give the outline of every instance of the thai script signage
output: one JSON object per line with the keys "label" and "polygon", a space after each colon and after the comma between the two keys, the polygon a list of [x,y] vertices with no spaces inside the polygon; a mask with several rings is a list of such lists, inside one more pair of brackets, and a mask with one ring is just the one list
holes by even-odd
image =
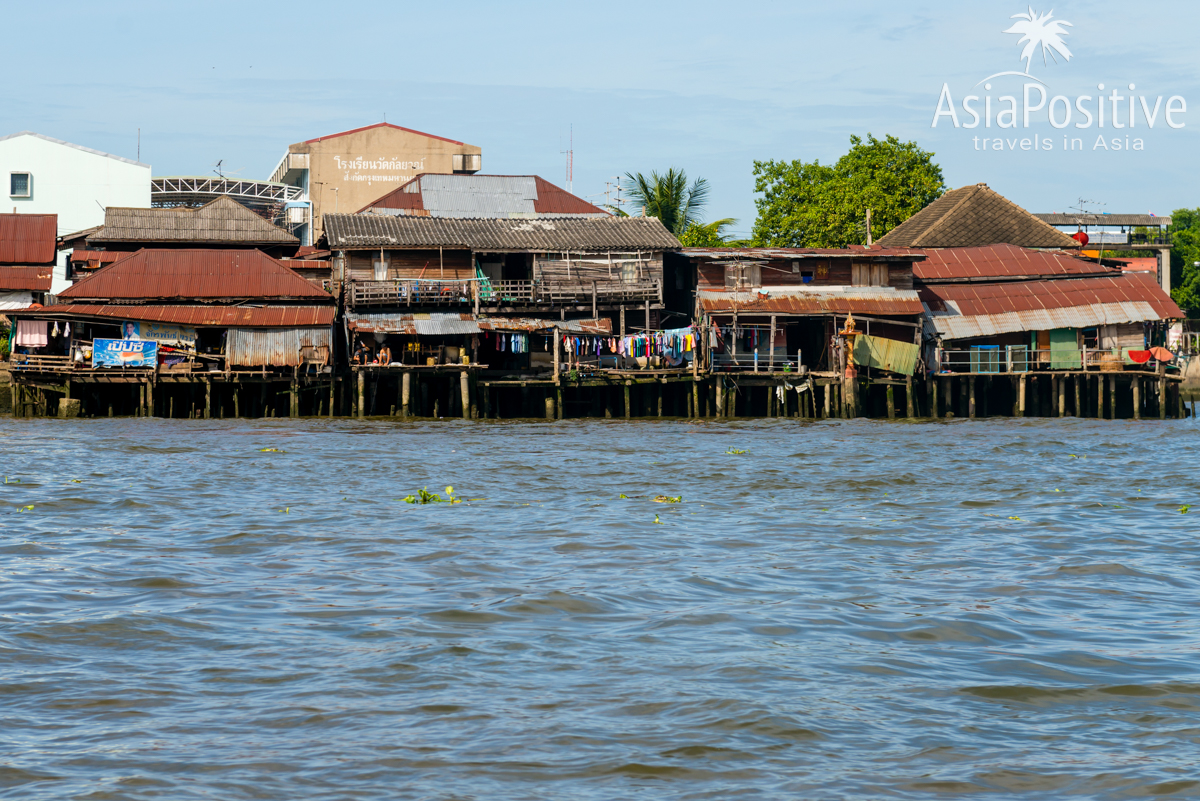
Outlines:
{"label": "thai script signage", "polygon": [[123,338],[127,340],[146,340],[166,344],[191,346],[196,342],[196,330],[191,327],[152,322],[143,322],[125,321],[122,326]]}
{"label": "thai script signage", "polygon": [[94,339],[92,367],[151,367],[156,366],[158,343],[149,341],[136,340]]}

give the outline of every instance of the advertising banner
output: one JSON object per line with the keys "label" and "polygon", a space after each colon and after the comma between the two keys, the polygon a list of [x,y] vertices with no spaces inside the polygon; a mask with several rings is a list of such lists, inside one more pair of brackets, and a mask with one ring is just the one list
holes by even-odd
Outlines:
{"label": "advertising banner", "polygon": [[134,340],[94,339],[92,367],[155,367],[157,360],[158,343],[154,342]]}
{"label": "advertising banner", "polygon": [[196,330],[190,327],[153,322],[143,322],[127,321],[122,324],[123,338],[127,340],[143,340],[178,346],[193,346],[196,340]]}

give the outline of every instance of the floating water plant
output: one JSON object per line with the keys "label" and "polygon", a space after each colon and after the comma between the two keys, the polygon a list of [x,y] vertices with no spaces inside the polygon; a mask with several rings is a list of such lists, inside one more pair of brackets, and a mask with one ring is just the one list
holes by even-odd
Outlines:
{"label": "floating water plant", "polygon": [[20,507],[19,512],[23,512],[32,511],[35,509],[35,505],[28,505],[26,506]]}
{"label": "floating water plant", "polygon": [[1182,514],[1187,514],[1190,510],[1190,505],[1184,505],[1179,508],[1179,512]]}
{"label": "floating water plant", "polygon": [[270,453],[283,453],[284,451],[277,448],[269,447],[265,448],[259,449],[259,452]]}
{"label": "floating water plant", "polygon": [[437,494],[429,492],[427,488],[423,488],[414,495],[410,494],[403,499],[405,503],[416,504],[447,503],[455,504],[463,502],[461,498],[454,497],[453,492],[453,487],[447,486],[445,490],[447,497],[444,498]]}
{"label": "floating water plant", "polygon": [[7,484],[12,483],[16,484],[21,483],[20,479],[16,477],[11,478],[6,476],[4,483]]}
{"label": "floating water plant", "polygon": [[628,499],[627,495],[623,493],[619,494],[618,499]]}
{"label": "floating water plant", "polygon": [[745,450],[740,450],[732,448],[728,448],[725,453],[728,455],[742,455],[748,452]]}
{"label": "floating water plant", "polygon": [[662,521],[660,520],[658,515],[656,514],[655,518],[653,522],[655,524],[662,524]]}
{"label": "floating water plant", "polygon": [[653,500],[660,503],[682,503],[682,496],[671,497],[664,495],[658,495]]}

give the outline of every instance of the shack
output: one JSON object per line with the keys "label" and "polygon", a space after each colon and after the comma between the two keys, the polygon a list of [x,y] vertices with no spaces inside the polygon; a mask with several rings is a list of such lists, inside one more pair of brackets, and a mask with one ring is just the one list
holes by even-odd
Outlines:
{"label": "shack", "polygon": [[[717,415],[816,416],[896,415],[898,389],[903,388],[902,401],[912,417],[918,412],[912,377],[918,370],[923,308],[913,288],[913,265],[925,257],[919,250],[873,246],[836,249],[772,248],[688,248],[670,258],[686,260],[694,270],[696,284],[697,328],[708,342],[708,367],[713,373],[713,405]],[[856,327],[846,330],[851,316]]]}
{"label": "shack", "polygon": [[258,250],[141,250],[93,273],[59,295],[56,304],[13,312],[21,329],[37,335],[38,346],[17,346],[13,355],[14,409],[18,414],[125,415],[201,418],[233,416],[275,416],[334,413],[335,379],[332,369],[334,297]]}
{"label": "shack", "polygon": [[46,295],[51,289],[56,258],[57,214],[0,214],[0,312],[25,308],[36,303],[43,303]]}
{"label": "shack", "polygon": [[1005,244],[982,247],[929,250],[915,269],[916,284],[932,330],[926,357],[930,368],[929,389],[935,414],[1041,416],[1133,417],[1179,415],[1178,367],[1165,347],[1168,326],[1185,315],[1157,283],[1154,273],[1128,272],[1061,251],[1040,251]]}

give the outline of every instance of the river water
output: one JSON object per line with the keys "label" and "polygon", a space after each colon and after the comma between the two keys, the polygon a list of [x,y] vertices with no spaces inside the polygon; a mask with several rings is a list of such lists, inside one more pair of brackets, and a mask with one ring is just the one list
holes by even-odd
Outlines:
{"label": "river water", "polygon": [[[597,799],[1121,798],[1200,795],[1200,479],[1195,468],[1200,428],[1194,421],[999,420],[913,423],[763,420],[623,422],[165,421],[161,420],[0,421],[4,477],[0,530],[0,797],[28,799]],[[411,505],[401,499],[425,486],[444,495],[447,484],[468,503]]]}

